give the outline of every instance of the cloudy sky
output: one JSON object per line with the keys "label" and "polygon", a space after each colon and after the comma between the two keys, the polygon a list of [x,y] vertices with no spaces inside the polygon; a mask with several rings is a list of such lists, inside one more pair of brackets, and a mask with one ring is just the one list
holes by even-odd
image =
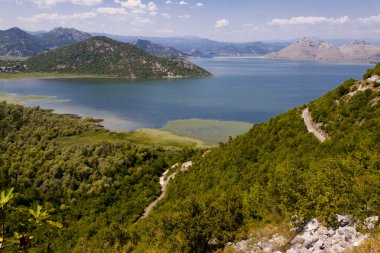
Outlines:
{"label": "cloudy sky", "polygon": [[122,35],[159,36],[165,37],[178,36],[197,36],[224,41],[286,40],[302,37],[317,37],[323,39],[351,38],[356,39],[373,39],[380,38],[380,0],[0,0],[0,29],[4,30],[16,26],[29,31],[49,30],[57,26],[70,27],[89,32],[98,32]]}

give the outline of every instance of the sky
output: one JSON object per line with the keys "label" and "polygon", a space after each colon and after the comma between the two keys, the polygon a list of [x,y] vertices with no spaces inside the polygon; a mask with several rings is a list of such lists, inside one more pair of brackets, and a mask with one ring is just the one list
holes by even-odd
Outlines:
{"label": "sky", "polygon": [[105,33],[117,35],[168,37],[197,36],[222,41],[272,41],[289,40],[304,37],[314,37],[322,39],[380,39],[380,0],[0,0],[0,31],[16,26],[28,31],[47,31],[57,27],[68,27],[92,33]]}

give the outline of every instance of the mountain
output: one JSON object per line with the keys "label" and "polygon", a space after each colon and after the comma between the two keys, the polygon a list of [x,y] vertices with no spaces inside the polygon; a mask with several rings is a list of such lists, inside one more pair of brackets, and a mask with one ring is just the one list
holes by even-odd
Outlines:
{"label": "mountain", "polygon": [[169,57],[188,57],[189,55],[182,52],[171,47],[165,47],[161,45],[154,43],[153,43],[148,40],[143,40],[139,39],[132,43],[132,44],[137,47],[152,55],[160,57],[166,56]]}
{"label": "mountain", "polygon": [[105,37],[92,37],[90,39],[67,46],[41,53],[26,60],[25,64],[32,72],[52,72],[65,73],[88,74],[112,76],[131,78],[172,78],[177,77],[208,76],[212,74],[196,65],[182,58],[175,58],[159,57],[153,56],[130,44],[115,41]]}
{"label": "mountain", "polygon": [[283,58],[297,60],[305,60],[338,61],[375,61],[380,60],[380,47],[376,46],[372,44],[361,41],[356,41],[352,43],[338,47],[328,43],[321,41],[308,38],[304,38],[277,52],[271,53],[266,56],[269,58]]}
{"label": "mountain", "polygon": [[34,55],[40,52],[81,41],[89,38],[93,35],[87,33],[76,30],[72,28],[56,28],[48,32],[44,32],[38,33],[34,35],[16,27],[4,31],[0,31],[0,56],[15,57],[26,57]]}
{"label": "mountain", "polygon": [[362,41],[354,41],[354,42],[344,45],[340,47],[340,51],[343,53],[346,59],[349,59],[361,61],[375,61],[380,59],[380,47],[377,46],[373,44]]}
{"label": "mountain", "polygon": [[65,28],[59,27],[47,32],[38,34],[37,36],[41,41],[42,44],[49,48],[53,48],[62,46],[70,44],[77,42],[83,41],[91,37],[92,37],[92,35],[72,28]]}
{"label": "mountain", "polygon": [[[127,36],[122,36],[106,34],[94,34],[97,35],[103,35],[119,41],[132,43],[139,39],[148,40],[154,43],[173,48],[180,51],[193,56],[198,56],[205,55],[206,57],[215,56],[232,56],[266,54],[278,51],[291,44],[287,42],[252,42],[242,43],[222,42],[196,37],[149,37]],[[191,52],[196,52],[196,55],[192,55]]]}
{"label": "mountain", "polygon": [[40,40],[36,37],[27,33],[20,29],[16,27],[6,30],[0,32],[0,56],[4,56],[21,57],[32,55],[44,50],[43,46],[41,45]]}

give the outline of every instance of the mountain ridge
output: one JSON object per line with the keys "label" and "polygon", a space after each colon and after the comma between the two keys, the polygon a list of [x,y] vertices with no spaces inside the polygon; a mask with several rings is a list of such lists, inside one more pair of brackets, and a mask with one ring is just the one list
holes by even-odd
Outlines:
{"label": "mountain ridge", "polygon": [[306,60],[329,61],[376,61],[380,60],[380,47],[370,43],[363,41],[357,41],[357,40],[347,44],[339,46],[339,47],[323,41],[308,38],[304,38],[295,42],[289,46],[283,49],[278,52],[271,53],[265,56],[268,58],[282,58],[294,60]]}
{"label": "mountain ridge", "polygon": [[111,76],[129,78],[133,79],[138,78],[176,78],[185,77],[208,76],[212,74],[196,65],[182,58],[158,57],[149,54],[131,44],[119,42],[106,37],[98,36],[73,44],[45,52],[40,53],[35,56],[31,57],[25,61],[28,71],[34,72],[86,74],[90,74]]}

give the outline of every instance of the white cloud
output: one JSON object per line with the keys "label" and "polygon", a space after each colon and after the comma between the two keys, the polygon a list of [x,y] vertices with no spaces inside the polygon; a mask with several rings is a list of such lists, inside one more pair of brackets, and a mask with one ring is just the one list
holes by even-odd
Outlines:
{"label": "white cloud", "polygon": [[142,3],[142,1],[140,0],[128,0],[123,2],[123,1],[116,0],[116,2],[121,4],[121,6],[130,10],[131,10],[132,13],[138,14],[142,14],[148,12],[150,12],[151,15],[155,15],[157,14],[156,12],[158,9],[156,4],[152,2],[148,2],[147,4]]}
{"label": "white cloud", "polygon": [[293,17],[289,19],[277,19],[277,18],[272,20],[267,24],[275,26],[290,25],[308,25],[325,24],[329,24],[327,23],[334,24],[343,24],[348,23],[350,19],[349,18],[348,16],[345,16],[337,18],[332,18],[311,16],[307,17],[302,16],[298,17]]}
{"label": "white cloud", "polygon": [[164,3],[169,4],[173,3],[172,2],[171,0],[168,0]]}
{"label": "white cloud", "polygon": [[199,2],[195,5],[198,7],[203,7],[205,5],[203,3]]}
{"label": "white cloud", "polygon": [[33,3],[37,5],[41,8],[49,8],[54,6],[59,3],[65,2],[67,0],[32,0]]}
{"label": "white cloud", "polygon": [[[59,3],[70,2],[77,5],[81,5],[92,6],[101,4],[104,1],[102,0],[32,0],[33,3],[37,5],[41,8],[49,8],[53,7]],[[19,1],[16,1],[16,3],[19,3]]]}
{"label": "white cloud", "polygon": [[376,15],[378,16],[372,16],[363,18],[359,18],[358,21],[365,24],[373,24],[380,23],[380,15]]}
{"label": "white cloud", "polygon": [[223,18],[223,19],[216,21],[215,26],[215,28],[219,29],[222,28],[227,27],[230,23],[227,19]]}
{"label": "white cloud", "polygon": [[180,1],[179,4],[180,5],[188,5],[188,2],[184,1]]}
{"label": "white cloud", "polygon": [[78,13],[63,15],[61,15],[57,13],[43,13],[39,14],[29,17],[23,18],[25,17],[20,17],[19,20],[28,22],[32,22],[36,23],[46,21],[58,21],[56,22],[62,21],[83,20],[89,19],[93,18],[97,16],[97,13],[91,12],[86,12],[84,13]]}
{"label": "white cloud", "polygon": [[178,18],[187,19],[191,17],[189,14],[182,14],[184,15],[179,15]]}
{"label": "white cloud", "polygon": [[102,0],[72,0],[72,3],[79,5],[81,5],[92,6],[101,4],[104,1]]}
{"label": "white cloud", "polygon": [[171,16],[167,13],[161,13],[161,16],[165,18],[171,18]]}
{"label": "white cloud", "polygon": [[103,7],[96,9],[96,12],[100,14],[111,15],[127,15],[128,13],[125,8],[120,8],[122,7],[117,8],[109,7]]}

